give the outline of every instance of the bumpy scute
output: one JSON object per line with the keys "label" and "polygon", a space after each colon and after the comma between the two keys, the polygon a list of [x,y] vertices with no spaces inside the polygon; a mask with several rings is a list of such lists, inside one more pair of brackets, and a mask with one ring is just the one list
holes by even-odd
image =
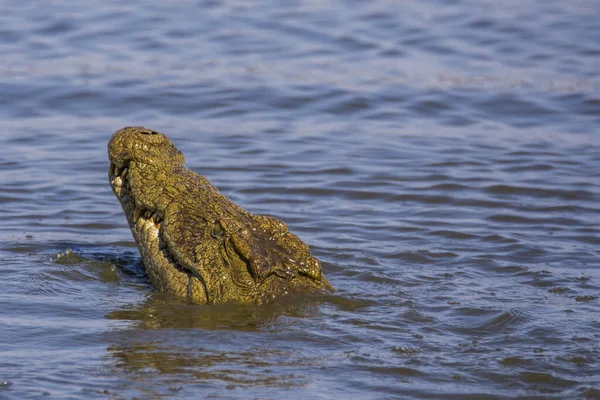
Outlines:
{"label": "bumpy scute", "polygon": [[164,134],[141,127],[128,127],[115,132],[108,145],[110,163],[109,178],[112,189],[121,203],[151,281],[158,290],[169,291],[201,304],[232,302],[263,304],[285,295],[303,292],[329,291],[334,289],[322,273],[320,262],[310,254],[308,246],[288,230],[287,226],[277,218],[251,214],[238,206],[212,186],[208,180],[186,167],[184,156]]}

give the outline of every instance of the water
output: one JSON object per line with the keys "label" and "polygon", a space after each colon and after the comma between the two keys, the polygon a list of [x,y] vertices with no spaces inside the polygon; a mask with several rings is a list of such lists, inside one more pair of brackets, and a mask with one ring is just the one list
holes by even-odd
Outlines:
{"label": "water", "polygon": [[[0,218],[0,398],[212,398],[393,399],[600,398],[600,144],[600,7],[596,1],[505,1],[235,2],[104,3],[93,7],[79,2],[20,2],[7,0],[0,2]],[[119,204],[108,186],[106,144],[113,131],[134,124],[166,132],[186,155],[188,164],[246,209],[283,218],[323,262],[325,272],[338,290],[329,296],[292,298],[267,307],[197,306],[151,290]]]}

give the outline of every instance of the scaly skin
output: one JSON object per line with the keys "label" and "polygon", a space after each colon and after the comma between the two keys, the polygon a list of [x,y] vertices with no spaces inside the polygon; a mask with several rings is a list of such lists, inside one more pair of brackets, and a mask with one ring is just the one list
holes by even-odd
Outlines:
{"label": "scaly skin", "polygon": [[273,217],[254,215],[244,210],[218,191],[206,178],[184,166],[184,156],[164,134],[141,127],[128,127],[115,132],[108,145],[110,164],[109,179],[113,190],[122,206],[137,244],[150,280],[158,290],[169,291],[201,304],[212,304],[230,302],[263,304],[285,295],[303,292],[330,291],[333,287],[322,273],[320,262],[310,254],[308,246],[290,232],[283,222]]}

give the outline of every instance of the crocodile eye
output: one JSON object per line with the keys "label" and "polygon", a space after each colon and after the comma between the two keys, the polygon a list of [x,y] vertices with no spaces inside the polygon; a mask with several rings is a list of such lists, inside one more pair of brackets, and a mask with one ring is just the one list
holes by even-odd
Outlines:
{"label": "crocodile eye", "polygon": [[212,233],[213,237],[221,237],[225,235],[225,231],[221,224],[217,221],[214,227],[213,226],[213,231]]}

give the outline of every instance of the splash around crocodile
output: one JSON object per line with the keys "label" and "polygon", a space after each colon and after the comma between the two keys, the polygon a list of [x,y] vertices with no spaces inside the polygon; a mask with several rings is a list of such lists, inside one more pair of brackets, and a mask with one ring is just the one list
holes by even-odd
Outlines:
{"label": "splash around crocodile", "polygon": [[204,177],[185,167],[183,154],[165,134],[142,127],[126,127],[116,132],[109,141],[108,151],[110,162],[109,179],[112,189],[121,203],[150,280],[157,290],[172,292],[199,304],[236,303],[264,304],[286,295],[307,292],[325,292],[335,290],[322,272],[320,261],[310,254],[308,246],[288,230],[286,224],[277,218],[252,214],[237,205],[219,191]]}

